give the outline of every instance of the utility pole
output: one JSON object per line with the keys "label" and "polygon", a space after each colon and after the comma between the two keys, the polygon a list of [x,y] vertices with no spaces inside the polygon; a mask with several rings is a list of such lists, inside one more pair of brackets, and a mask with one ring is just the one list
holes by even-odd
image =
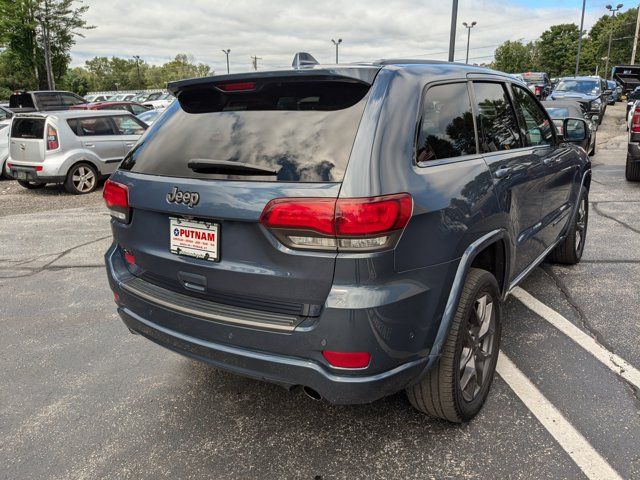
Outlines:
{"label": "utility pole", "polygon": [[230,72],[229,55],[231,50],[229,49],[223,49],[222,52],[226,55],[226,59],[227,73],[228,75]]}
{"label": "utility pole", "polygon": [[454,59],[455,51],[456,29],[457,22],[458,4],[458,0],[453,0],[451,22],[450,37],[449,54],[448,61],[453,63]]}
{"label": "utility pole", "polygon": [[466,54],[466,58],[465,63],[468,64],[469,62],[469,56],[470,38],[470,34],[471,30],[477,23],[478,22],[474,21],[470,24],[466,23],[468,22],[463,22],[463,26],[467,29],[468,33]]}
{"label": "utility pole", "polygon": [[141,84],[140,67],[140,63],[139,65],[140,60],[140,56],[136,55],[133,56],[133,57],[136,61],[137,75],[138,85],[138,89],[141,89]]}
{"label": "utility pole", "polygon": [[340,38],[336,41],[333,39],[331,40],[332,42],[335,46],[335,63],[338,64],[339,62],[339,46],[342,42],[342,39]]}
{"label": "utility pole", "polygon": [[252,64],[254,71],[257,71],[258,69],[257,61],[262,59],[262,57],[253,56],[249,57],[252,59]]}
{"label": "utility pole", "polygon": [[612,38],[613,28],[613,20],[615,19],[615,15],[623,6],[623,4],[617,4],[616,8],[613,8],[612,5],[606,5],[606,9],[610,11],[612,15],[612,19],[609,31],[608,51],[606,59],[605,70],[605,81],[609,76],[609,65],[611,49]]}
{"label": "utility pole", "polygon": [[586,0],[583,0],[581,18],[579,34],[576,62],[575,74],[576,78],[579,74],[580,58],[582,42],[583,30],[584,24],[584,20],[586,4]]}
{"label": "utility pole", "polygon": [[638,7],[638,10],[636,26],[633,45],[631,61],[630,63],[631,65],[635,65],[635,61],[637,49],[638,39],[640,31],[640,7]]}

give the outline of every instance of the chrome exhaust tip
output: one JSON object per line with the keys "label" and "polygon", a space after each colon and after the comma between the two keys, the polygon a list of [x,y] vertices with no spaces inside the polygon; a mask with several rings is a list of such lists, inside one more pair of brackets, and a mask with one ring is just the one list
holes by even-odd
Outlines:
{"label": "chrome exhaust tip", "polygon": [[322,396],[316,391],[310,387],[306,386],[303,386],[302,389],[306,396],[316,401],[322,400]]}

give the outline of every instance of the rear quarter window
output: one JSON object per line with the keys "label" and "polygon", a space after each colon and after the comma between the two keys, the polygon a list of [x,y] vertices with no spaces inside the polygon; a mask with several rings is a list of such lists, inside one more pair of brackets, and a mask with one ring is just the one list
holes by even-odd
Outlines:
{"label": "rear quarter window", "polygon": [[[139,173],[176,177],[237,180],[299,182],[339,182],[343,179],[350,153],[367,100],[368,85],[354,83],[305,81],[292,83],[276,82],[259,90],[245,93],[225,93],[211,87],[183,93],[153,125],[140,143],[125,159],[120,168]],[[273,176],[251,176],[197,173],[188,168],[188,162],[193,159],[235,161],[249,164],[278,172]]]}
{"label": "rear quarter window", "polygon": [[33,139],[42,139],[44,136],[45,119],[27,118],[15,118],[12,125],[11,136],[12,138]]}

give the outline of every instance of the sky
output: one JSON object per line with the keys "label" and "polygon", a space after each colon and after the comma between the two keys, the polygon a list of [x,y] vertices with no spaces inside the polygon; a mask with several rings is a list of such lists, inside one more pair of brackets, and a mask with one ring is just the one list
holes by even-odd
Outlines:
{"label": "sky", "polygon": [[[331,40],[341,38],[340,62],[364,61],[385,58],[427,58],[447,60],[452,2],[447,0],[181,0],[83,0],[89,8],[85,18],[96,29],[85,31],[72,50],[72,66],[83,65],[85,60],[97,56],[140,57],[152,64],[162,64],[180,53],[191,54],[196,61],[208,64],[218,73],[226,73],[224,49],[231,49],[230,60],[232,73],[251,69],[251,56],[257,55],[259,70],[289,66],[296,51],[312,53],[322,63],[334,63],[336,50]],[[491,62],[496,47],[506,40],[534,40],[552,24],[573,22],[579,25],[582,0],[459,0],[456,60],[464,61],[467,33],[461,22],[478,22],[471,32],[470,62]],[[606,12],[605,5],[611,2],[587,0],[585,29]],[[628,3],[623,10],[635,5]]]}

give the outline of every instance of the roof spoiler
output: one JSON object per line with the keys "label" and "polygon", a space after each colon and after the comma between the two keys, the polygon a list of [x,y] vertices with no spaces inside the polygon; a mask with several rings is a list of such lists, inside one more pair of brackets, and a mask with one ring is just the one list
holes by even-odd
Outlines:
{"label": "roof spoiler", "polygon": [[310,54],[305,52],[299,52],[295,54],[292,64],[293,68],[298,69],[308,67],[312,67],[320,63]]}

